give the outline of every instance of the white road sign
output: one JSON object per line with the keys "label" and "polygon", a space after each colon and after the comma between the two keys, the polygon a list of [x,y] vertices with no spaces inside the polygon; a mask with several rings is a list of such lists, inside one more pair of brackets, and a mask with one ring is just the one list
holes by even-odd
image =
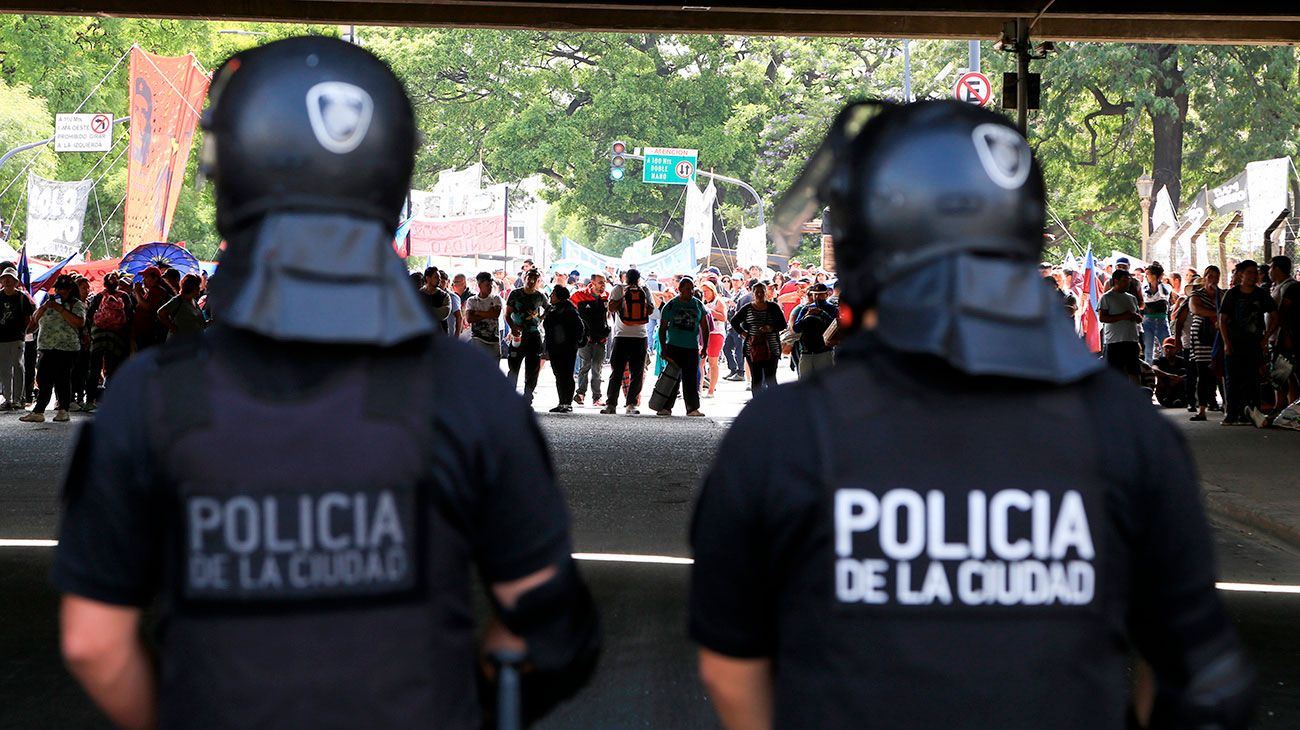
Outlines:
{"label": "white road sign", "polygon": [[112,116],[108,114],[56,114],[55,152],[108,152],[112,147]]}

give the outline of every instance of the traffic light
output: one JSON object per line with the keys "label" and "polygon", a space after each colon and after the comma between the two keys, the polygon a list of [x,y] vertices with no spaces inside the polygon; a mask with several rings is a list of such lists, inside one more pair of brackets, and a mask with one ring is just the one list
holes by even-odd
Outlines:
{"label": "traffic light", "polygon": [[623,179],[625,172],[625,159],[624,154],[626,150],[626,144],[622,141],[616,141],[611,144],[610,163],[610,169],[609,176],[612,181],[619,181]]}

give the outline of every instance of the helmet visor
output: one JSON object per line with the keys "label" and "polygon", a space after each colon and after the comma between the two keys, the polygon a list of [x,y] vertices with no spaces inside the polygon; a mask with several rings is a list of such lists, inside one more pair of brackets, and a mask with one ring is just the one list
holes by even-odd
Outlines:
{"label": "helmet visor", "polygon": [[820,192],[827,181],[845,159],[853,142],[862,132],[870,121],[894,105],[886,101],[869,100],[849,103],[836,117],[822,143],[810,158],[803,171],[775,206],[772,224],[769,228],[769,238],[773,241],[778,255],[790,256],[800,245],[803,225],[813,219],[824,203]]}

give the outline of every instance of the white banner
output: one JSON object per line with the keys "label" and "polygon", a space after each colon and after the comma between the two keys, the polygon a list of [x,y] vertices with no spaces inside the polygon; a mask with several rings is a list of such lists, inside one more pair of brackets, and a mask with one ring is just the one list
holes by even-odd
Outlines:
{"label": "white banner", "polygon": [[716,187],[711,179],[708,185],[702,193],[692,181],[687,184],[683,229],[681,242],[693,240],[700,249],[712,246],[713,230],[713,210],[716,199]]}
{"label": "white banner", "polygon": [[1173,228],[1177,226],[1177,218],[1167,186],[1162,186],[1155,196],[1153,207],[1151,211],[1151,216],[1153,229],[1157,229],[1163,225]]}
{"label": "white banner", "polygon": [[1287,157],[1269,160],[1249,163],[1246,168],[1246,185],[1248,193],[1248,201],[1244,212],[1242,238],[1245,255],[1252,255],[1263,250],[1263,233],[1288,205],[1288,176],[1291,164]]}
{"label": "white banner", "polygon": [[483,187],[482,182],[482,163],[472,165],[464,170],[446,169],[439,171],[438,177],[434,187],[434,191],[455,190],[461,190],[476,191]]}
{"label": "white banner", "polygon": [[756,228],[743,228],[738,235],[736,254],[737,268],[746,268],[750,266],[767,267],[767,239],[766,224]]}
{"label": "white banner", "polygon": [[469,256],[504,252],[506,243],[506,185],[498,185],[487,188],[474,190],[464,188],[438,187],[432,192],[414,190],[410,192],[413,218],[409,230],[411,241],[410,255]]}
{"label": "white banner", "polygon": [[635,242],[625,248],[621,256],[621,268],[626,269],[635,267],[641,262],[651,258],[655,236],[653,235]]}
{"label": "white banner", "polygon": [[52,257],[60,260],[81,252],[83,230],[88,198],[93,187],[93,181],[61,182],[53,181],[31,174],[29,178],[27,194],[28,203],[27,214],[26,247],[29,255]]}

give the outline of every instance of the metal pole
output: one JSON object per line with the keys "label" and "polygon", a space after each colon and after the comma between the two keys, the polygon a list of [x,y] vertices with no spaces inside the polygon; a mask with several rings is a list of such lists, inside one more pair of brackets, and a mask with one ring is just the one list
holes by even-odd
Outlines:
{"label": "metal pole", "polygon": [[[759,225],[765,225],[765,208],[763,199],[751,185],[739,179],[697,169],[695,174],[722,182],[736,185],[751,194],[758,207],[758,219]],[[644,161],[645,157],[641,155],[628,153],[623,156],[628,159]]]}
{"label": "metal pole", "polygon": [[909,104],[912,100],[912,77],[910,47],[910,39],[904,39],[903,43],[904,63],[904,102]]}
{"label": "metal pole", "polygon": [[1150,223],[1151,219],[1150,214],[1151,199],[1145,197],[1140,198],[1141,220],[1141,244],[1140,248],[1142,261],[1146,262],[1150,262],[1150,252],[1149,248],[1150,238]]}
{"label": "metal pole", "polygon": [[1017,106],[1018,126],[1023,135],[1027,137],[1028,108],[1029,96],[1029,79],[1030,57],[1029,34],[1030,27],[1027,19],[1021,18],[1017,20],[1017,42],[1016,46],[1017,62]]}
{"label": "metal pole", "polygon": [[968,57],[968,70],[972,72],[980,72],[981,68],[981,51],[980,42],[973,40],[969,42]]}

